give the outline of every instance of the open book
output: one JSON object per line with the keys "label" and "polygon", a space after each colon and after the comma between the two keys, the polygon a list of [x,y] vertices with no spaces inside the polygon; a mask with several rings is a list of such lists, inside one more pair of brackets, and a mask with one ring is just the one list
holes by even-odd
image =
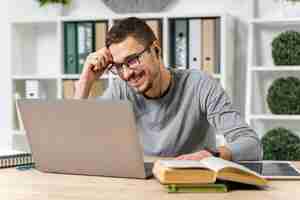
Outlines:
{"label": "open book", "polygon": [[200,184],[215,183],[217,179],[221,180],[238,182],[252,185],[261,186],[267,186],[267,180],[260,175],[253,171],[245,167],[240,165],[233,162],[214,157],[208,157],[200,161],[186,160],[159,160],[155,162],[153,169],[153,173],[156,178],[163,184]]}

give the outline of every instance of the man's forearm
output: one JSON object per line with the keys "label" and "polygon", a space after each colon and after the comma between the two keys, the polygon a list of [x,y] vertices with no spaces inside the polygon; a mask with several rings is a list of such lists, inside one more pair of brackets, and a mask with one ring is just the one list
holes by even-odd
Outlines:
{"label": "man's forearm", "polygon": [[227,148],[230,149],[230,150],[232,154],[232,160],[238,161],[241,160],[261,160],[263,156],[263,151],[261,143],[259,139],[255,137],[247,136],[246,137],[242,137],[238,138],[230,143],[228,143]]}
{"label": "man's forearm", "polygon": [[84,99],[88,98],[89,94],[92,84],[93,83],[88,83],[87,81],[83,80],[79,80],[75,82],[75,93],[73,98],[76,99]]}

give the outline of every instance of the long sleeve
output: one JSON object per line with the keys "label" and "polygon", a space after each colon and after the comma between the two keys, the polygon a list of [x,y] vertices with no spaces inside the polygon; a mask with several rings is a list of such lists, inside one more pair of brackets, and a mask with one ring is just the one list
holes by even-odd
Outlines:
{"label": "long sleeve", "polygon": [[233,109],[230,99],[224,90],[217,81],[208,80],[203,84],[206,86],[204,92],[207,95],[202,95],[201,102],[201,106],[205,111],[206,116],[208,121],[213,128],[219,133],[224,135],[227,142],[227,147],[231,150],[232,154],[232,158],[234,161],[243,160],[261,160],[263,155],[262,145],[258,136],[254,130],[250,128],[246,122],[242,118],[239,112]]}

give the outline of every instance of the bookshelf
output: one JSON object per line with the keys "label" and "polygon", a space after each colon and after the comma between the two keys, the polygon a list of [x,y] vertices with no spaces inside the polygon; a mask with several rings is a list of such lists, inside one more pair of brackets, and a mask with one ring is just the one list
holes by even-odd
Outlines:
{"label": "bookshelf", "polygon": [[[107,23],[108,28],[112,26],[114,21],[126,17],[130,15],[116,15],[111,17],[89,16],[74,17],[70,16],[65,16],[53,18],[30,18],[14,19],[10,21],[10,26],[12,34],[11,38],[12,42],[11,65],[11,78],[13,89],[11,98],[14,103],[12,108],[13,116],[11,124],[13,135],[13,148],[21,150],[28,148],[24,134],[25,132],[20,127],[15,105],[16,92],[19,98],[25,98],[25,86],[26,80],[36,80],[43,85],[42,89],[46,99],[59,99],[64,98],[64,85],[65,81],[76,80],[80,77],[78,73],[73,73],[69,74],[65,73],[64,46],[65,48],[64,33],[64,24],[72,22],[95,22],[99,21]],[[234,63],[234,21],[233,17],[225,13],[206,13],[184,14],[152,14],[146,13],[144,14],[135,14],[134,16],[142,18],[152,22],[155,20],[159,21],[159,25],[160,33],[158,33],[161,43],[164,62],[167,67],[171,67],[170,60],[170,48],[171,39],[169,38],[170,26],[170,21],[179,18],[197,19],[204,18],[219,18],[220,27],[220,34],[218,35],[219,45],[219,73],[211,73],[211,76],[219,81],[227,92],[233,99]],[[109,73],[100,78],[105,88],[109,85],[111,81],[117,77]]]}
{"label": "bookshelf", "polygon": [[249,26],[248,54],[246,94],[246,121],[256,130],[261,138],[265,133],[271,129],[279,127],[284,127],[291,130],[300,136],[299,132],[299,128],[300,115],[284,115],[272,114],[268,107],[266,100],[268,89],[274,80],[283,77],[287,77],[291,76],[300,78],[300,66],[274,66],[271,53],[272,52],[271,45],[272,39],[278,35],[278,34],[287,30],[293,30],[300,31],[300,18],[258,18],[250,21]]}

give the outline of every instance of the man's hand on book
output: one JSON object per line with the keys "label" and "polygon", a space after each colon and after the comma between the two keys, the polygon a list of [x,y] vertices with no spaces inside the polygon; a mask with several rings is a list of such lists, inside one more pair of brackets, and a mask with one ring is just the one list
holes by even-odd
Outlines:
{"label": "man's hand on book", "polygon": [[175,158],[175,159],[180,160],[201,160],[207,157],[214,156],[211,153],[205,150],[201,150],[201,151],[189,154],[187,154],[181,155]]}

